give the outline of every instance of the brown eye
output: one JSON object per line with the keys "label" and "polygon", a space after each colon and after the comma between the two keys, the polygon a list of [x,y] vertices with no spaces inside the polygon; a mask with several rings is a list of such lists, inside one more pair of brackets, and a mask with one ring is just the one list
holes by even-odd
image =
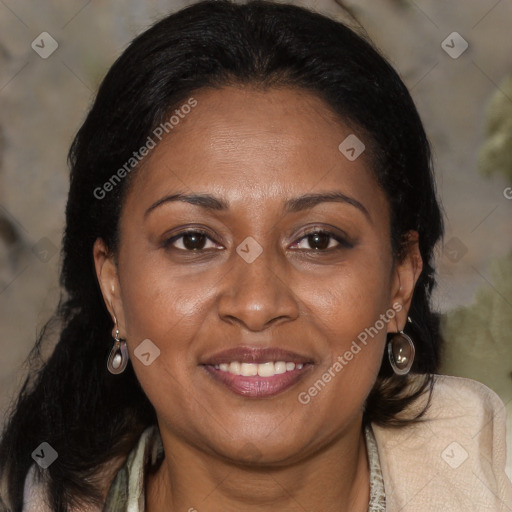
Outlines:
{"label": "brown eye", "polygon": [[[171,247],[178,250],[191,252],[192,251],[199,251],[218,247],[211,239],[206,232],[195,230],[189,230],[176,235],[165,241],[164,247],[168,248]],[[209,242],[212,243],[210,247],[207,246]]]}
{"label": "brown eye", "polygon": [[328,248],[330,240],[332,237],[328,234],[324,232],[318,232],[307,235],[307,240],[309,244],[312,248],[320,250],[324,250]]}
{"label": "brown eye", "polygon": [[197,233],[191,232],[182,236],[183,245],[186,249],[191,250],[199,250],[203,249],[207,241],[207,237],[201,233]]}
{"label": "brown eye", "polygon": [[349,242],[340,236],[328,231],[322,230],[316,230],[308,233],[299,239],[299,241],[294,244],[295,248],[306,250],[319,251],[326,251],[332,249],[337,250],[335,249],[349,248],[354,247]]}

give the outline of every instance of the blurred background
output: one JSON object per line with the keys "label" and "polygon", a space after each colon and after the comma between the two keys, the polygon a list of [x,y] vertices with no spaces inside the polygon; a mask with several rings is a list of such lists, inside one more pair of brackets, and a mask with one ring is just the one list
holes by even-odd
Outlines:
{"label": "blurred background", "polygon": [[[394,65],[411,91],[432,144],[439,191],[446,215],[446,237],[437,254],[439,285],[435,294],[435,305],[443,314],[443,331],[446,343],[442,373],[473,378],[484,383],[497,392],[508,407],[509,476],[512,476],[512,115],[512,0],[362,0],[358,1],[308,0],[293,2],[327,14],[356,26],[354,15],[383,54]],[[134,37],[164,15],[194,1],[162,0],[31,1],[27,0],[0,0],[0,423],[28,368],[23,364],[39,332],[53,312],[59,297],[59,255],[68,185],[67,150],[92,101],[97,86],[111,64]]]}

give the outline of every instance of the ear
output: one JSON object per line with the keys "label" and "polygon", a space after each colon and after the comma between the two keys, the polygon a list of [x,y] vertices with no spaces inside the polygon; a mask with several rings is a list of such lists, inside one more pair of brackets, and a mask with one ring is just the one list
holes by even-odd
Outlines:
{"label": "ear", "polygon": [[97,279],[107,308],[112,318],[114,325],[112,336],[115,336],[116,323],[120,333],[120,337],[123,338],[126,331],[125,326],[124,310],[120,292],[120,288],[116,263],[115,258],[102,239],[98,238],[95,242],[93,248],[93,255]]}
{"label": "ear", "polygon": [[397,312],[395,317],[396,322],[388,322],[388,332],[394,332],[399,331],[405,327],[416,283],[421,273],[423,267],[423,263],[419,247],[419,234],[415,231],[411,230],[406,235],[402,248],[400,261],[396,262],[393,272],[391,302],[390,306]]}

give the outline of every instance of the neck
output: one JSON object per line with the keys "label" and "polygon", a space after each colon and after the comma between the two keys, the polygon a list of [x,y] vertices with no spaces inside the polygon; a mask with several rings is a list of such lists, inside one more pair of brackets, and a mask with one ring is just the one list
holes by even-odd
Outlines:
{"label": "neck", "polygon": [[369,499],[369,470],[364,437],[360,426],[333,440],[320,451],[290,465],[240,466],[207,454],[160,430],[165,453],[172,453],[172,457],[166,456],[157,472],[149,476],[146,483],[146,512],[180,511],[215,512],[221,510],[228,512],[243,510],[249,512],[269,512],[277,509],[289,512],[302,512],[306,510],[321,510],[325,512],[367,511]]}

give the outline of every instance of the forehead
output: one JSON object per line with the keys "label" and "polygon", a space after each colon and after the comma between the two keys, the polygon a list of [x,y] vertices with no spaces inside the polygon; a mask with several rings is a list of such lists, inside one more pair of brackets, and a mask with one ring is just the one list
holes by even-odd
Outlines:
{"label": "forehead", "polygon": [[260,90],[242,86],[199,90],[192,95],[197,104],[193,109],[170,113],[181,114],[176,125],[148,155],[133,184],[134,193],[139,198],[147,196],[149,202],[177,190],[189,192],[208,192],[225,198],[228,202],[256,208],[300,194],[335,189],[350,195],[358,195],[361,200],[383,199],[383,195],[374,178],[366,151],[353,161],[349,159],[338,148],[347,138],[356,136],[364,143],[363,135],[339,118],[322,99],[307,91],[288,88]]}

